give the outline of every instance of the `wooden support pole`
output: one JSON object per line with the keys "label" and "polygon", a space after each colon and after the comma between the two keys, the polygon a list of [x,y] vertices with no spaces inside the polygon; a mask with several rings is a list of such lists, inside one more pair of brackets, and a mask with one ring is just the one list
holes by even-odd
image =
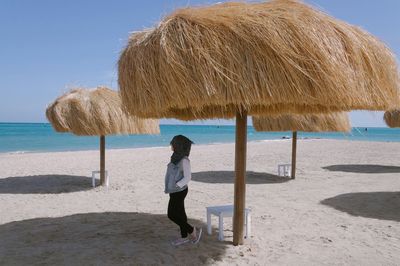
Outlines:
{"label": "wooden support pole", "polygon": [[296,162],[297,144],[297,131],[293,131],[292,144],[292,154],[291,171],[291,178],[294,179],[295,179],[296,173]]}
{"label": "wooden support pole", "polygon": [[100,185],[105,185],[105,136],[100,136]]}
{"label": "wooden support pole", "polygon": [[235,155],[235,173],[234,196],[234,207],[233,230],[233,245],[237,246],[243,244],[244,236],[244,223],[245,215],[244,217],[245,205],[245,196],[246,182],[245,178],[246,172],[246,161],[247,139],[247,112],[243,112],[241,113],[237,113],[236,118],[236,132]]}

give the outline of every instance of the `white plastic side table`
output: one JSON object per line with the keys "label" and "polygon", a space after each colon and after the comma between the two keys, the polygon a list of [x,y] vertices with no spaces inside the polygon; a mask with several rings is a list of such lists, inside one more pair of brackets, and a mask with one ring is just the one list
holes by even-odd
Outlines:
{"label": "white plastic side table", "polygon": [[[92,171],[92,186],[95,187],[96,174],[100,174],[100,171]],[[105,171],[105,184],[108,188],[109,184],[109,180],[108,171]]]}
{"label": "white plastic side table", "polygon": [[286,177],[290,176],[291,166],[291,164],[278,164],[278,176],[282,176]]}
{"label": "white plastic side table", "polygon": [[[233,205],[225,205],[221,206],[214,206],[206,207],[207,213],[207,231],[210,236],[211,234],[211,216],[212,214],[218,217],[219,219],[219,229],[218,240],[222,241],[224,240],[223,229],[223,218],[226,217],[233,217]],[[251,211],[248,207],[245,210],[245,237],[247,238],[250,236],[251,232]]]}

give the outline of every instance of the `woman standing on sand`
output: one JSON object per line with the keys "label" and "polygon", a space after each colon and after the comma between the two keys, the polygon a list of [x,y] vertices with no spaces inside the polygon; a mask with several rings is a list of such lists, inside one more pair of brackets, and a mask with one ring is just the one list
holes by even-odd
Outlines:
{"label": "woman standing on sand", "polygon": [[184,201],[188,191],[188,184],[191,179],[191,170],[189,157],[192,141],[183,135],[177,135],[170,141],[171,148],[173,152],[170,163],[168,164],[167,171],[165,178],[165,193],[168,193],[170,197],[168,207],[168,218],[180,227],[181,237],[173,241],[172,240],[172,245],[177,246],[190,242],[194,243],[198,243],[201,237],[202,229],[200,228],[198,232],[196,228],[187,223],[187,218],[184,205]]}

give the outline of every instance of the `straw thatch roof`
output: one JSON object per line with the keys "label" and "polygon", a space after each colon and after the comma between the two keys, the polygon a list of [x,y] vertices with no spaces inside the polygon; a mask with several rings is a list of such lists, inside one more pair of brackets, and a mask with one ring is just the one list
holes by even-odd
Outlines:
{"label": "straw thatch roof", "polygon": [[132,116],[130,116],[123,112],[120,98],[118,92],[102,87],[95,89],[74,89],[60,97],[46,109],[46,115],[55,130],[59,132],[71,132],[76,135],[95,136],[118,134],[159,134],[159,125],[158,120],[148,119],[142,119]]}
{"label": "straw thatch roof", "polygon": [[386,111],[384,115],[384,119],[386,123],[388,126],[393,128],[396,127],[400,127],[400,109],[396,109],[398,110]]}
{"label": "straw thatch roof", "polygon": [[207,7],[179,9],[165,19],[155,28],[133,33],[119,60],[119,84],[123,103],[130,113],[143,117],[175,117],[184,119],[233,117],[237,111],[245,110],[251,115],[281,113],[315,113],[339,111],[354,109],[386,110],[400,104],[398,71],[395,59],[391,52],[384,44],[362,29],[333,18],[302,3],[290,0],[277,0],[263,3],[225,3]]}
{"label": "straw thatch roof", "polygon": [[349,132],[351,129],[349,118],[347,113],[343,112],[337,112],[339,113],[319,114],[311,114],[303,115],[289,114],[285,114],[273,116],[265,116],[261,117],[255,116],[252,117],[253,121],[253,125],[256,131],[293,131],[316,132],[333,132],[337,131],[342,132]]}

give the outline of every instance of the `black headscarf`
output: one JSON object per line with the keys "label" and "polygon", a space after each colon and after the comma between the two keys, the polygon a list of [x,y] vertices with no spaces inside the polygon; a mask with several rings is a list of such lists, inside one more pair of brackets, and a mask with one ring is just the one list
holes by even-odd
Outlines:
{"label": "black headscarf", "polygon": [[183,157],[187,156],[188,157],[190,153],[191,147],[193,143],[191,140],[186,137],[182,135],[176,135],[178,136],[174,136],[170,143],[170,144],[173,148],[174,151],[171,157],[171,162],[175,164],[176,165],[181,161]]}

